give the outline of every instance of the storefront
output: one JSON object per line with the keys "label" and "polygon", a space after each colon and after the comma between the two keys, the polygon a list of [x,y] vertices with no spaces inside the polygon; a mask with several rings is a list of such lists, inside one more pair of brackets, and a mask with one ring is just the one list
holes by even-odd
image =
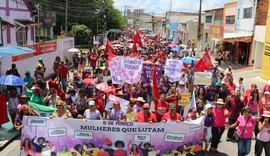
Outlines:
{"label": "storefront", "polygon": [[228,52],[227,55],[229,54],[230,61],[233,63],[244,65],[249,65],[249,61],[251,53],[252,41],[252,34],[248,34],[230,33],[225,33],[224,36],[222,46],[223,46],[223,50]]}

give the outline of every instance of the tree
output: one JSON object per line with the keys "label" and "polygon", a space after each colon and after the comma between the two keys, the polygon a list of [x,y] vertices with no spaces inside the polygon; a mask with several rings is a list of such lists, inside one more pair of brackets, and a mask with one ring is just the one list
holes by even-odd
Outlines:
{"label": "tree", "polygon": [[90,41],[92,33],[91,29],[89,29],[86,25],[80,24],[76,24],[72,26],[70,33],[71,36],[75,37],[75,43],[78,45],[86,44]]}

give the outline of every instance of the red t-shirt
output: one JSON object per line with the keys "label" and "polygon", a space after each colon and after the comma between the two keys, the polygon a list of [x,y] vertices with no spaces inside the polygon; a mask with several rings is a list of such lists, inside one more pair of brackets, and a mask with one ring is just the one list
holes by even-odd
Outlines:
{"label": "red t-shirt", "polygon": [[164,114],[161,121],[162,121],[166,120],[165,121],[169,120],[174,121],[178,120],[182,121],[183,120],[181,115],[178,113],[175,114],[175,116],[171,116],[170,113],[171,112],[168,112]]}
{"label": "red t-shirt", "polygon": [[57,90],[56,92],[56,96],[57,94],[63,101],[65,98],[65,92],[61,89],[62,90]]}
{"label": "red t-shirt", "polygon": [[161,102],[161,100],[157,99],[158,100],[154,100],[155,108],[154,106],[155,110],[156,118],[158,119],[162,119],[163,115],[167,112],[168,112],[168,108],[169,108],[168,102]]}
{"label": "red t-shirt", "polygon": [[231,95],[232,91],[235,91],[236,87],[236,86],[233,82],[232,84],[228,83],[226,85],[228,90]]}
{"label": "red t-shirt", "polygon": [[58,70],[59,70],[60,77],[63,78],[67,78],[68,68],[65,66],[60,66]]}
{"label": "red t-shirt", "polygon": [[57,81],[55,80],[49,80],[48,83],[49,88],[55,88],[56,90],[57,86]]}
{"label": "red t-shirt", "polygon": [[157,122],[155,114],[154,115],[151,111],[150,114],[148,116],[144,116],[144,111],[141,111],[137,113],[135,117],[135,121],[140,122],[146,122],[153,121],[151,122],[156,123]]}

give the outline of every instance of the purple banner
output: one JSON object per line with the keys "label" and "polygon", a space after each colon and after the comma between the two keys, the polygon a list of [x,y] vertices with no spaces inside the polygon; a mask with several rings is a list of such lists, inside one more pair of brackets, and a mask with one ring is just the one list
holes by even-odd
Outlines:
{"label": "purple banner", "polygon": [[[151,85],[152,78],[154,66],[154,64],[149,64],[145,63],[143,64],[142,77],[143,87],[146,87]],[[156,67],[157,77],[158,85],[160,82],[161,77],[162,79],[162,73],[163,69],[162,66],[158,65]]]}

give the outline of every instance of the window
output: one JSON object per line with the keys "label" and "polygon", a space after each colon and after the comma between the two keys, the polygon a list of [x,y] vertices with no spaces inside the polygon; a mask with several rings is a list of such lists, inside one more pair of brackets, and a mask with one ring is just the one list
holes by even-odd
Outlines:
{"label": "window", "polygon": [[248,8],[246,8],[244,9],[244,13],[243,18],[252,18],[252,7]]}
{"label": "window", "polygon": [[238,14],[237,19],[240,19],[240,9],[238,9]]}
{"label": "window", "polygon": [[27,33],[26,28],[20,27],[16,28],[18,29],[16,32],[16,41],[18,46],[25,46],[26,45],[27,35],[26,37]]}
{"label": "window", "polygon": [[208,33],[205,33],[205,43],[208,43]]}
{"label": "window", "polygon": [[235,16],[226,16],[226,24],[234,24],[235,22]]}
{"label": "window", "polygon": [[212,23],[212,15],[210,16],[206,16],[206,23]]}

